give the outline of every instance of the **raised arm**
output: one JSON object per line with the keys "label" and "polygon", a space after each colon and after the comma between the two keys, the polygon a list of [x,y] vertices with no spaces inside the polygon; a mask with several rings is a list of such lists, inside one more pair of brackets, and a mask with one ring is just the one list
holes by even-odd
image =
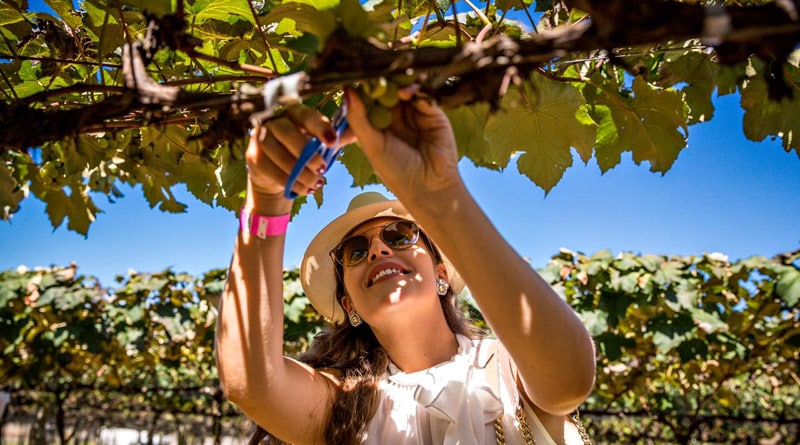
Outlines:
{"label": "raised arm", "polygon": [[364,150],[383,182],[398,197],[432,237],[463,277],[486,320],[507,349],[517,366],[527,394],[538,407],[551,414],[563,414],[573,411],[589,394],[593,385],[595,368],[593,343],[587,331],[575,313],[509,244],[500,234],[468,192],[458,171],[455,142],[446,115],[432,103],[421,99],[401,105],[395,112],[393,124],[388,131],[376,131],[368,122],[364,107],[354,92],[349,90],[350,122]]}
{"label": "raised arm", "polygon": [[[217,360],[221,384],[227,398],[238,405],[245,414],[272,434],[291,443],[323,443],[323,432],[331,401],[333,378],[283,356],[283,256],[285,235],[269,236],[263,239],[250,234],[240,232],[236,241],[228,277],[222,299],[217,327]],[[330,126],[310,109],[293,107],[284,117],[254,131],[249,143],[246,154],[249,175],[247,194],[244,208],[252,214],[275,216],[290,213],[292,202],[283,197],[283,185],[294,162],[310,134],[330,141]],[[320,179],[316,171],[323,166],[312,162],[296,183],[295,191],[306,194]]]}

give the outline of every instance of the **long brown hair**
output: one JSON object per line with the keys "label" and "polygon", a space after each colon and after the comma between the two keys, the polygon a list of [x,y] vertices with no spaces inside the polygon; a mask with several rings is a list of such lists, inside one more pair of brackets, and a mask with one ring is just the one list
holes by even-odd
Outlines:
{"label": "long brown hair", "polygon": [[[378,391],[378,383],[384,375],[390,363],[389,356],[380,344],[369,326],[365,323],[355,328],[345,321],[322,330],[314,339],[308,351],[300,356],[299,360],[317,369],[326,368],[339,371],[342,384],[336,391],[326,425],[325,442],[329,444],[355,445],[361,443],[361,437],[369,421],[375,413],[380,402]],[[464,313],[456,304],[457,296],[449,289],[445,296],[440,296],[442,311],[449,328],[453,333],[475,338],[483,334],[466,317]],[[257,425],[256,430],[250,440],[250,445],[264,444],[285,444]],[[339,302],[345,294],[341,266],[335,263],[337,279],[336,297]],[[441,261],[441,254],[425,234],[421,232],[422,239],[433,255],[434,263],[438,265]]]}

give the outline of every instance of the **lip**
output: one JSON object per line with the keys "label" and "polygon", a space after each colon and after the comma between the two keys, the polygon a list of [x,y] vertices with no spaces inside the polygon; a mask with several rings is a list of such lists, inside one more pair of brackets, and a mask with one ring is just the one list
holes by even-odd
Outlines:
{"label": "lip", "polygon": [[[372,287],[375,283],[394,276],[400,276],[408,274],[411,271],[397,262],[387,261],[378,264],[369,269],[368,273],[366,275],[367,278],[366,287]],[[400,273],[390,273],[381,277],[377,280],[373,280],[379,274],[384,271],[390,270],[395,269]]]}

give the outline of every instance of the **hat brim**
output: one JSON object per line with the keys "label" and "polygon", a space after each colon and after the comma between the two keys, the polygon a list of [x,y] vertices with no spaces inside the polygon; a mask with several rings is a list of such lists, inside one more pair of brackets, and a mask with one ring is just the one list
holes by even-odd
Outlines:
{"label": "hat brim", "polygon": [[[349,211],[335,219],[321,230],[310,243],[302,259],[300,274],[301,284],[307,297],[316,310],[322,315],[336,324],[345,321],[345,315],[335,296],[337,286],[334,266],[330,253],[353,228],[362,223],[372,219],[385,217],[415,220],[412,216],[398,200],[386,200],[382,195],[375,193],[384,200],[363,205]],[[451,290],[457,295],[464,289],[463,281],[449,260],[442,253],[442,260],[446,269]]]}

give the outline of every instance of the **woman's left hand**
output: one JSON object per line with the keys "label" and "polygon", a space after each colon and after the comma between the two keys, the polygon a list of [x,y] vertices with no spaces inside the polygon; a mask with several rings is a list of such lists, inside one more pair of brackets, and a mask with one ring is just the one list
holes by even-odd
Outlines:
{"label": "woman's left hand", "polygon": [[399,198],[404,201],[419,198],[430,198],[431,194],[461,184],[461,179],[457,167],[458,159],[457,148],[450,123],[444,112],[430,100],[413,96],[413,91],[407,91],[399,104],[392,110],[393,116],[390,126],[382,131],[374,128],[368,119],[366,107],[355,90],[350,89],[346,90],[348,105],[348,121],[364,152],[384,184]]}

